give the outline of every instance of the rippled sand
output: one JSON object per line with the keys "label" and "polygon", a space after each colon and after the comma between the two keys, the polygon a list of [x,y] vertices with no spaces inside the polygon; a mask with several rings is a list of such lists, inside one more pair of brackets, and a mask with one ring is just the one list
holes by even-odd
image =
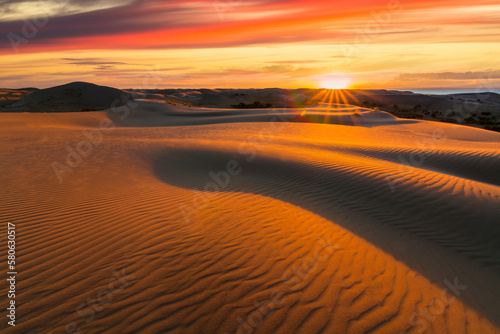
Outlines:
{"label": "rippled sand", "polygon": [[210,333],[500,333],[500,133],[434,122],[401,120],[382,112],[348,106],[289,110],[216,110],[181,107],[148,101],[133,101],[130,106],[104,112],[36,114],[0,114],[1,140],[1,221],[17,224],[19,286],[16,333]]}

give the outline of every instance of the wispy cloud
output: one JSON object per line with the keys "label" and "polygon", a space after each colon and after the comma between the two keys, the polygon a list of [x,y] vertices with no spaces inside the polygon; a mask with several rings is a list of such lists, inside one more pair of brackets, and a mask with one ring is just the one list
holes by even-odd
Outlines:
{"label": "wispy cloud", "polygon": [[125,65],[129,63],[113,61],[109,61],[97,58],[87,58],[83,59],[75,58],[62,58],[62,60],[69,64],[78,65],[98,65],[102,66],[107,65]]}
{"label": "wispy cloud", "polygon": [[500,79],[500,70],[487,70],[489,71],[467,72],[447,72],[425,73],[405,73],[399,74],[396,78],[396,80],[406,81],[427,80],[460,80],[483,79]]}

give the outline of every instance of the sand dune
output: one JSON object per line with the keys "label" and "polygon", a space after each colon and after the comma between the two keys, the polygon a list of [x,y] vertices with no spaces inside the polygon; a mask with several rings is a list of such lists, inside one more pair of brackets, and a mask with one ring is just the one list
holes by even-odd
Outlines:
{"label": "sand dune", "polygon": [[74,82],[68,84],[35,91],[12,104],[6,106],[5,111],[12,112],[56,112],[84,111],[101,110],[122,105],[131,99],[131,95],[121,90],[109,87],[83,82]]}
{"label": "sand dune", "polygon": [[[62,333],[80,330],[86,333],[500,333],[500,220],[500,133],[448,124],[400,119],[384,112],[345,105],[284,110],[260,109],[235,110],[192,108],[136,99],[125,106],[101,112],[41,114],[0,114],[2,167],[1,220],[17,223],[19,284],[17,333]],[[67,166],[68,153],[81,150],[81,160],[72,155]]]}
{"label": "sand dune", "polygon": [[385,112],[349,105],[341,105],[329,106],[325,103],[318,106],[298,109],[277,108],[273,109],[246,109],[242,110],[226,109],[197,108],[167,104],[159,101],[141,100],[135,100],[129,107],[113,108],[108,111],[108,117],[121,126],[133,127],[142,126],[172,126],[195,125],[227,123],[268,122],[274,123],[289,122],[299,122],[364,126],[366,127],[383,125],[412,123],[413,121],[399,119]]}
{"label": "sand dune", "polygon": [[262,108],[269,106],[279,108],[283,107],[294,108],[310,107],[322,102],[349,104],[369,108],[378,108],[398,117],[409,119],[420,119],[472,126],[500,132],[500,95],[492,92],[480,92],[444,95],[426,94],[419,94],[408,91],[386,90],[360,90],[356,89],[336,90],[314,89],[284,89],[273,88],[269,89],[167,89],[131,90],[145,98],[152,99],[154,95],[163,95],[167,100],[180,102],[193,106],[216,108],[236,108],[243,109],[251,107]]}

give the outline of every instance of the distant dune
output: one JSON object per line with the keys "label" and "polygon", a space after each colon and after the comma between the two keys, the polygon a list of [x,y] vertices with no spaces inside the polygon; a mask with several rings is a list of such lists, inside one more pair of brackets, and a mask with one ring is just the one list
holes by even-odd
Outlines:
{"label": "distant dune", "polygon": [[145,90],[151,94],[164,95],[167,99],[190,104],[201,107],[222,108],[238,108],[238,106],[259,105],[280,108],[297,108],[314,106],[319,103],[349,104],[367,108],[377,108],[402,118],[430,120],[478,127],[500,132],[500,95],[495,93],[476,93],[444,95],[431,95],[417,94],[406,91],[384,90],[339,90],[331,91],[319,89],[284,89],[272,88],[270,89],[201,89],[197,90],[187,89]]}
{"label": "distant dune", "polygon": [[114,106],[120,106],[132,99],[130,94],[118,89],[82,82],[75,82],[59,86],[35,91],[16,102],[5,107],[5,111],[52,112],[87,111],[91,111],[108,109]]}
{"label": "distant dune", "polygon": [[27,91],[0,90],[0,112],[55,112],[98,111],[121,106],[133,99],[142,99],[162,101],[171,104],[223,109],[292,108],[315,107],[325,104],[347,104],[364,108],[379,109],[401,118],[429,120],[471,126],[500,132],[500,95],[495,93],[467,93],[447,95],[417,94],[408,91],[386,90],[335,90],[313,89],[282,89],[278,88],[260,89],[148,89],[136,90],[132,89],[122,90],[81,82],[69,84],[36,91],[26,96]]}
{"label": "distant dune", "polygon": [[241,110],[187,107],[182,105],[174,105],[152,100],[134,100],[131,107],[126,112],[120,109],[108,110],[106,115],[118,125],[134,127],[140,126],[153,127],[167,127],[174,126],[231,123],[278,122],[292,122],[355,125],[370,127],[383,125],[411,123],[415,121],[398,119],[386,112],[348,105],[341,105],[329,106],[325,104],[319,104],[313,107],[298,109],[245,109]]}
{"label": "distant dune", "polygon": [[[91,333],[500,333],[500,144],[500,134],[459,125],[398,118],[382,111],[345,104],[327,106],[319,102],[314,106],[291,109],[214,109],[189,107],[150,100],[134,100],[121,107],[98,112],[48,113],[0,113],[1,143],[0,147],[1,221],[17,224],[19,284],[16,333],[61,333],[69,331]],[[110,94],[94,101],[90,91],[102,92],[103,87],[74,84],[32,94],[18,105],[29,105],[50,96],[79,96],[81,104],[64,104],[73,108],[108,103],[122,91],[108,90]]]}

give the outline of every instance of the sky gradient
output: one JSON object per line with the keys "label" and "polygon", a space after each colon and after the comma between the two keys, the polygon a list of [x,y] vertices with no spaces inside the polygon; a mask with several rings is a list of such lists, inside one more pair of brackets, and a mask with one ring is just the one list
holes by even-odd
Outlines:
{"label": "sky gradient", "polygon": [[176,87],[197,88],[332,87],[410,89],[443,88],[500,89],[500,67],[497,62],[500,52],[500,4],[496,1],[369,0],[365,1],[246,0],[172,1],[148,0],[0,0],[0,87],[18,88],[32,86],[42,88],[74,81],[85,81],[122,88],[161,88]]}

